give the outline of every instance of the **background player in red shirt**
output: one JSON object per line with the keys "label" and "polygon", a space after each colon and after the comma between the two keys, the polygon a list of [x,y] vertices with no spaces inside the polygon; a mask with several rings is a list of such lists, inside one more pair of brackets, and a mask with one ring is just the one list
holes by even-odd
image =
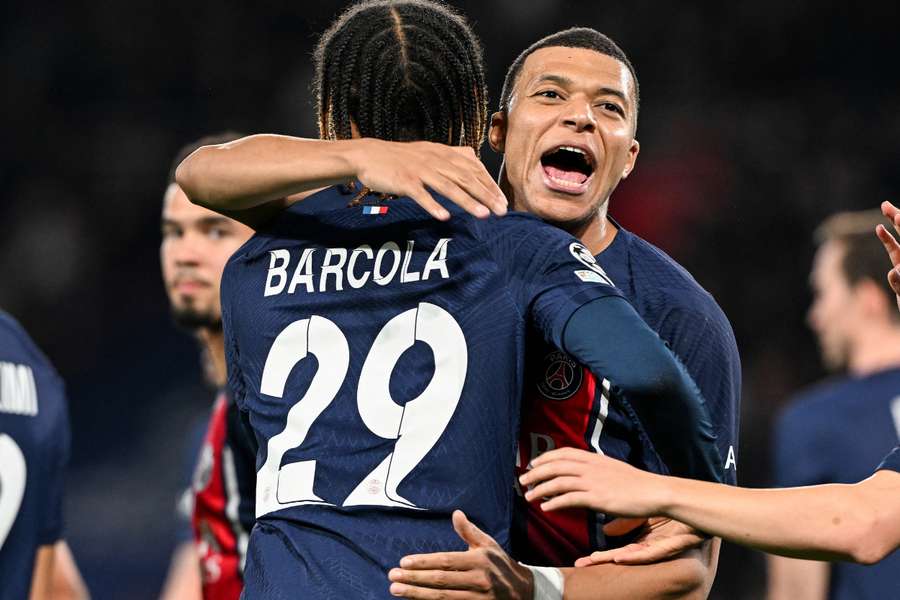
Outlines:
{"label": "background player in red shirt", "polygon": [[246,225],[191,203],[174,179],[174,170],[183,158],[202,145],[228,142],[241,136],[235,134],[223,134],[204,138],[182,149],[174,161],[163,202],[160,256],[163,278],[175,323],[193,335],[200,345],[206,381],[219,390],[202,447],[199,451],[191,493],[194,540],[181,544],[175,551],[162,598],[171,600],[202,597],[221,599],[237,599],[241,591],[241,566],[246,538],[253,519],[252,498],[254,464],[246,464],[244,446],[248,442],[241,429],[238,412],[224,391],[226,377],[219,293],[222,271],[228,259],[254,232]]}

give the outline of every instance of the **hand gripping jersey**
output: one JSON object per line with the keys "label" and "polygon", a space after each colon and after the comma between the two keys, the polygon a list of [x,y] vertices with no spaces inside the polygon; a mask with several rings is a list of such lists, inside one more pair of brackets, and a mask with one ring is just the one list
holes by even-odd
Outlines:
{"label": "hand gripping jersey", "polygon": [[254,509],[255,479],[255,450],[240,419],[240,411],[226,393],[221,392],[214,405],[204,443],[197,461],[192,488],[194,493],[192,526],[200,560],[203,596],[204,600],[238,600],[243,587],[242,576],[249,534],[255,520]]}
{"label": "hand gripping jersey", "polygon": [[345,207],[350,196],[341,188],[330,188],[288,209],[232,256],[222,278],[222,302],[230,386],[240,407],[246,411],[259,444],[256,505],[258,522],[251,535],[245,574],[246,598],[389,598],[386,572],[406,554],[464,549],[450,524],[450,513],[458,507],[503,546],[508,548],[513,492],[510,482],[515,456],[526,325],[560,345],[569,316],[602,298],[627,306],[577,240],[524,214],[478,221],[451,205],[452,220],[437,223],[407,198],[376,206]]}
{"label": "hand gripping jersey", "polygon": [[62,536],[62,500],[65,468],[68,458],[70,435],[64,385],[52,366],[17,322],[0,310],[0,600],[20,600],[29,596],[36,552],[40,546],[55,544]]}
{"label": "hand gripping jersey", "polygon": [[[854,483],[868,477],[888,452],[895,447],[900,439],[900,368],[891,368],[865,376],[834,378],[803,392],[792,400],[778,421],[774,436],[775,484],[780,487],[804,486],[831,483]],[[846,563],[830,564],[829,599],[837,599],[900,598],[900,553],[895,552],[875,565],[868,566]]]}
{"label": "hand gripping jersey", "polygon": [[897,447],[886,457],[876,470],[881,470],[885,469],[900,472],[900,447]]}
{"label": "hand gripping jersey", "polygon": [[[645,322],[658,333],[684,365],[701,390],[709,408],[727,483],[735,484],[740,404],[740,361],[731,325],[712,297],[684,269],[662,251],[615,223],[619,230],[611,245],[595,258]],[[546,344],[529,345],[527,376],[516,475],[523,474],[534,457],[557,447],[574,447],[611,456],[648,471],[667,474],[672,470],[662,459],[644,425],[618,402],[623,392],[605,378],[599,379],[562,350]],[[527,503],[518,491],[514,533],[514,557],[527,563],[570,567],[576,558],[622,544],[623,540],[606,540],[601,527],[608,520],[605,515],[578,509],[543,512],[538,501]],[[593,335],[604,336],[603,330]]]}

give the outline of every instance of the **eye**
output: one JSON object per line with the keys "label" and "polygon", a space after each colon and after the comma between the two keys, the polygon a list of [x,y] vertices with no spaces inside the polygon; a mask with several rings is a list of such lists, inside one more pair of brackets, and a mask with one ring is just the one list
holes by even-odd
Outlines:
{"label": "eye", "polygon": [[161,236],[163,240],[172,239],[180,237],[181,231],[175,228],[171,227],[163,227],[161,231]]}
{"label": "eye", "polygon": [[562,97],[554,90],[544,90],[539,92],[535,95],[544,97],[550,99],[558,99]]}
{"label": "eye", "polygon": [[618,114],[624,117],[624,110],[618,105],[612,102],[602,102],[599,106],[604,110],[610,111]]}
{"label": "eye", "polygon": [[210,239],[214,240],[218,240],[228,236],[229,232],[225,228],[217,227],[212,227],[207,231],[207,235]]}

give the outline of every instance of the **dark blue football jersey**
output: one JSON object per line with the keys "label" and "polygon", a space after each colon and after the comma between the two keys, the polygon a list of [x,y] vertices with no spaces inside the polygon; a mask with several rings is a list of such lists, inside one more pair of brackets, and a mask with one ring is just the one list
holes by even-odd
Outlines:
{"label": "dark blue football jersey", "polygon": [[222,279],[222,304],[230,387],[239,406],[246,411],[260,446],[257,462],[257,525],[251,534],[245,576],[247,597],[388,598],[386,572],[406,554],[464,549],[464,544],[452,530],[450,514],[458,508],[507,548],[514,492],[511,488],[522,381],[525,331],[531,325],[558,345],[569,315],[587,302],[619,293],[576,239],[523,213],[480,222],[448,203],[453,219],[437,223],[409,199],[392,200],[379,206],[347,207],[349,192],[338,186],[316,194],[284,212],[243,246],[228,263]]}
{"label": "dark blue football jersey", "polygon": [[885,469],[900,472],[900,447],[897,447],[889,454],[876,470],[880,470]]}
{"label": "dark blue football jersey", "polygon": [[[740,407],[741,372],[740,359],[730,323],[711,295],[683,268],[662,251],[614,222],[619,229],[612,243],[595,259],[647,324],[666,342],[698,385],[709,408],[726,482],[735,485]],[[616,400],[617,393],[608,379],[599,380],[587,369],[552,345],[529,344],[527,376],[517,473],[522,475],[535,457],[557,447],[575,447],[620,459],[646,471],[667,474],[671,470],[660,457],[639,421]],[[605,550],[629,541],[606,539],[601,528],[608,518],[583,508],[545,512],[540,507],[540,499],[528,504],[518,489],[514,533],[514,556],[530,564],[569,566],[577,559],[596,550]]]}
{"label": "dark blue football jersey", "polygon": [[62,537],[62,503],[64,472],[68,457],[70,434],[64,385],[52,366],[17,322],[0,310],[0,599],[19,600],[29,595],[36,551],[40,546],[53,544]]}
{"label": "dark blue football jersey", "polygon": [[[779,488],[832,483],[853,483],[868,477],[888,452],[897,446],[900,435],[900,369],[890,369],[861,377],[848,377],[828,381],[800,394],[792,401],[779,419],[774,437],[775,483]],[[831,567],[829,599],[852,599],[900,598],[900,554],[895,552],[876,565],[868,566],[836,562]]]}

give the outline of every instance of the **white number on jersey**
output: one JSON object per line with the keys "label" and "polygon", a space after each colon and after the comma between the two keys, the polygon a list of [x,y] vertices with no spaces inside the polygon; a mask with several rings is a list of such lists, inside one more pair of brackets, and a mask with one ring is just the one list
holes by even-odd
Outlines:
{"label": "white number on jersey", "polygon": [[27,470],[24,456],[16,442],[8,434],[0,434],[0,549],[3,546],[17,516],[25,490]]}
{"label": "white number on jersey", "polygon": [[[467,370],[467,344],[461,328],[449,313],[434,304],[420,303],[417,308],[408,310],[390,320],[379,332],[362,367],[357,395],[357,408],[364,423],[371,432],[384,439],[396,440],[393,451],[365,477],[343,502],[344,506],[372,505],[419,508],[396,493],[399,485],[424,458],[444,432],[460,400]],[[281,465],[284,454],[304,442],[314,422],[335,399],[345,379],[349,365],[349,346],[343,332],[330,320],[316,315],[291,323],[276,337],[264,365],[260,392],[282,399],[289,374],[297,364],[311,353],[316,357],[319,367],[306,392],[289,410],[284,429],[268,441],[266,461],[257,474],[257,517],[288,507],[309,504],[332,505],[314,494],[316,460],[305,460]],[[389,392],[390,375],[403,353],[417,341],[428,343],[434,355],[435,372],[427,387],[420,395],[401,406],[394,401]]]}

